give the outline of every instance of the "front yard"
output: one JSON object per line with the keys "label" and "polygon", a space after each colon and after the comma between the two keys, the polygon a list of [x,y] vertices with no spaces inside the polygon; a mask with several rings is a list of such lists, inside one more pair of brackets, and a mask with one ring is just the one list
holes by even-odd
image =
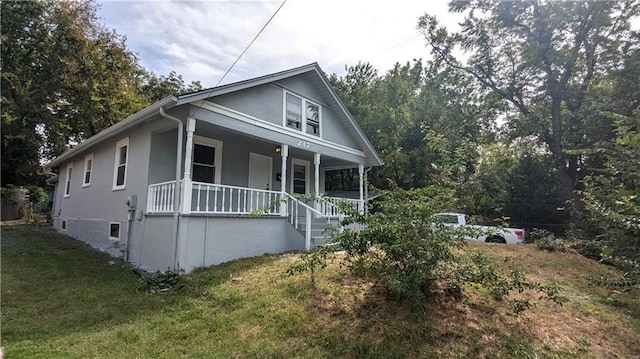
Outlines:
{"label": "front yard", "polygon": [[2,273],[2,344],[7,358],[388,358],[492,357],[519,358],[632,358],[640,356],[640,290],[614,291],[595,286],[585,279],[585,274],[612,275],[614,270],[575,254],[541,252],[532,245],[510,246],[475,244],[468,249],[486,251],[498,261],[507,255],[535,280],[556,280],[569,300],[563,307],[542,301],[533,309],[518,317],[504,304],[487,301],[486,294],[479,291],[455,301],[435,298],[425,304],[425,314],[414,314],[409,303],[399,303],[388,299],[375,283],[340,270],[337,261],[318,275],[317,289],[312,289],[307,275],[287,276],[286,271],[296,258],[295,254],[273,255],[240,260],[195,272],[183,279],[184,285],[179,291],[150,294],[139,289],[139,278],[126,263],[93,250],[84,244],[46,228],[21,225],[3,226],[1,235]]}

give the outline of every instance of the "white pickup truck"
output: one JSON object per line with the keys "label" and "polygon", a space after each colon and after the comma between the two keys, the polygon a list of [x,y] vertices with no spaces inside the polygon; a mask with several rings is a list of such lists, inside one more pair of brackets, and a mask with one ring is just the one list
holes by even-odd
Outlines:
{"label": "white pickup truck", "polygon": [[442,224],[456,228],[462,227],[469,228],[472,235],[465,235],[465,239],[476,241],[494,243],[507,243],[512,244],[523,243],[525,236],[525,230],[521,229],[474,225],[468,225],[464,214],[456,213],[438,213],[434,215],[435,220]]}

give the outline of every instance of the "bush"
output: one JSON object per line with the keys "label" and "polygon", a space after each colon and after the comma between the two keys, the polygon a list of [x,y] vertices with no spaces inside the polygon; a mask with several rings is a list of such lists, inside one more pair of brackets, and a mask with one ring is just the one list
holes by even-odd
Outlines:
{"label": "bush", "polygon": [[185,283],[183,278],[179,273],[168,270],[163,272],[159,271],[148,275],[144,275],[140,278],[139,283],[138,290],[148,293],[154,294],[155,293],[164,293],[178,291],[184,288]]}
{"label": "bush", "polygon": [[538,249],[548,251],[558,251],[562,252],[567,250],[567,246],[562,239],[558,238],[551,232],[549,230],[536,228],[531,231],[529,237],[536,245]]}
{"label": "bush", "polygon": [[624,273],[621,277],[611,278],[588,276],[588,279],[602,286],[622,288],[636,287],[640,287],[640,261],[623,257],[617,257],[613,255],[614,250],[610,247],[604,247],[601,254],[602,259],[601,262],[612,265],[624,272]]}
{"label": "bush", "polygon": [[[459,298],[463,290],[474,285],[484,287],[496,300],[500,300],[513,291],[531,290],[546,293],[546,297],[557,302],[563,301],[555,287],[527,282],[521,273],[514,276],[515,270],[504,276],[482,255],[463,249],[467,244],[463,237],[470,234],[468,229],[454,229],[432,220],[432,215],[443,210],[442,204],[447,204],[450,193],[427,188],[408,191],[397,189],[387,192],[379,203],[381,211],[367,216],[352,212],[342,224],[358,223],[360,230],[346,230],[337,233],[332,240],[333,245],[302,259],[301,263],[294,264],[290,273],[322,268],[327,248],[339,247],[345,251],[345,265],[355,273],[369,275],[385,287],[390,297],[394,299],[407,299],[413,302],[416,308],[423,308],[424,300],[437,293],[453,294],[453,298]],[[528,308],[528,299],[520,300],[518,311]]]}

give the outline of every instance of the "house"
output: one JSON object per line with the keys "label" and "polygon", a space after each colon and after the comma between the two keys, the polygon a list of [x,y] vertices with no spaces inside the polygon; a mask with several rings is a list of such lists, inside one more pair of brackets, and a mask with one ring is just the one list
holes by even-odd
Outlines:
{"label": "house", "polygon": [[[52,215],[53,227],[114,256],[121,256],[135,265],[151,271],[168,269],[188,272],[198,267],[208,266],[243,257],[294,250],[308,250],[322,241],[322,232],[327,223],[343,215],[335,204],[341,200],[361,211],[364,207],[364,186],[367,168],[382,165],[381,159],[354,120],[316,63],[248,80],[187,94],[165,98],[93,136],[51,161],[46,167],[59,169]],[[331,169],[358,168],[360,176],[359,199],[320,198],[301,200],[299,195],[323,194],[325,173]]]}

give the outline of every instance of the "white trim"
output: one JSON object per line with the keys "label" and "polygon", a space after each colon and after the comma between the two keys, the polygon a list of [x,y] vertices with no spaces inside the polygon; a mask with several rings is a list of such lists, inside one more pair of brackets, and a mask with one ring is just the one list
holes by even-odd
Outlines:
{"label": "white trim", "polygon": [[[90,154],[86,156],[85,155],[84,164],[84,169],[82,175],[82,183],[83,181],[82,187],[87,187],[91,185],[91,180],[93,176],[94,160],[93,162],[94,157],[93,153]],[[86,182],[87,172],[89,172],[89,182]],[[91,165],[88,169],[87,165],[90,160],[91,161]]]}
{"label": "white trim", "polygon": [[[251,188],[250,184],[249,182],[251,178],[253,159],[253,157],[260,157],[269,160],[268,177],[268,181],[269,181],[267,190],[273,190],[272,182],[273,172],[273,158],[269,156],[262,155],[257,153],[250,152],[249,161],[249,174],[247,186]],[[263,189],[265,188],[261,188],[259,189]]]}
{"label": "white trim", "polygon": [[[125,189],[126,185],[127,174],[129,165],[129,159],[131,151],[129,144],[129,136],[116,143],[115,157],[114,161],[113,184],[112,191]],[[118,171],[118,167],[120,167],[119,161],[121,149],[126,146],[127,150],[124,166],[124,173],[123,182],[121,185],[117,185]]]}
{"label": "white trim", "polygon": [[365,152],[324,140],[316,136],[306,134],[299,131],[291,131],[281,126],[274,125],[274,124],[257,118],[211,102],[202,100],[203,101],[196,101],[192,103],[193,106],[200,107],[225,116],[262,128],[290,136],[302,140],[361,157],[366,158]]}
{"label": "white trim", "polygon": [[[122,227],[120,222],[109,222],[108,233],[108,238],[111,240],[120,240],[121,234],[121,229]],[[118,226],[118,237],[115,237],[111,236],[111,226],[115,224],[119,225]]]}
{"label": "white trim", "polygon": [[66,198],[70,197],[70,192],[73,173],[73,162],[71,162],[67,165],[66,170],[64,193],[63,197]]}
{"label": "white trim", "polygon": [[[222,164],[223,141],[196,135],[194,133],[193,137],[192,154],[196,144],[215,148],[214,159],[214,165],[215,173],[214,184],[221,184]],[[191,173],[191,178],[193,181],[193,166],[194,162],[192,157],[190,173]]]}
{"label": "white trim", "polygon": [[291,160],[291,168],[289,172],[290,174],[289,179],[290,177],[290,193],[294,195],[294,167],[297,163],[297,165],[301,165],[305,167],[305,194],[309,194],[309,186],[310,178],[309,174],[310,170],[310,161],[300,159],[292,157]]}

